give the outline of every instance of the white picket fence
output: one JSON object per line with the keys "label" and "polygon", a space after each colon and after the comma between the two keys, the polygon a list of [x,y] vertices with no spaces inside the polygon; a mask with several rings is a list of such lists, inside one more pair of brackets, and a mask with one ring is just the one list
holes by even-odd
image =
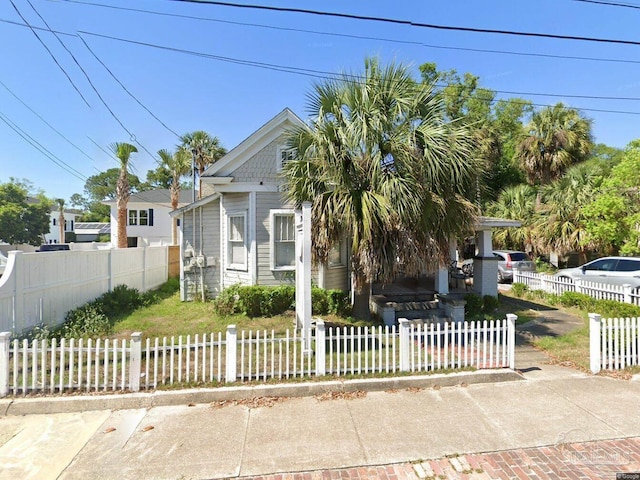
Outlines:
{"label": "white picket fence", "polygon": [[640,318],[613,318],[603,319],[599,314],[589,313],[590,349],[590,368],[593,373],[597,373],[601,370],[619,370],[639,365],[640,361]]}
{"label": "white picket fence", "polygon": [[514,275],[513,282],[527,285],[530,290],[539,290],[560,295],[565,292],[576,292],[586,294],[596,299],[612,300],[624,303],[628,303],[636,305],[640,305],[640,288],[633,288],[629,285],[615,285],[584,281],[559,278],[545,274],[530,272],[526,272],[514,270]]}
{"label": "white picket fence", "polygon": [[150,390],[165,385],[191,386],[317,377],[464,369],[469,368],[514,368],[515,328],[516,315],[509,314],[505,320],[418,325],[401,318],[399,327],[370,327],[326,328],[323,321],[317,321],[311,341],[307,342],[295,330],[278,337],[273,331],[242,332],[239,336],[235,325],[228,326],[224,339],[222,333],[146,340],[143,348],[141,333],[134,333],[129,340],[89,340],[75,339],[20,341],[10,339],[10,332],[0,333],[0,397],[9,395],[46,394],[79,391],[129,391]]}

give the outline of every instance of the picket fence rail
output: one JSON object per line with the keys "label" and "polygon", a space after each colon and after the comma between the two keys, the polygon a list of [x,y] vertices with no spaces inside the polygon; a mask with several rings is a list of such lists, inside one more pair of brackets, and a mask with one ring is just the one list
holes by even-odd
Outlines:
{"label": "picket fence rail", "polygon": [[317,377],[465,369],[470,368],[514,368],[515,328],[516,315],[510,314],[503,320],[420,325],[402,318],[398,326],[326,328],[324,321],[318,320],[311,339],[306,339],[296,330],[286,332],[285,336],[276,336],[273,331],[238,332],[235,325],[229,325],[223,339],[223,333],[148,339],[143,344],[140,332],[125,340],[91,339],[11,340],[10,332],[0,333],[0,396],[73,392],[129,391],[152,390],[165,385],[190,386]]}
{"label": "picket fence rail", "polygon": [[619,370],[640,365],[640,318],[613,318],[603,319],[600,314],[590,313],[589,318],[590,346],[590,368],[593,373],[597,373],[602,370]]}
{"label": "picket fence rail", "polygon": [[514,275],[513,282],[525,284],[532,290],[540,290],[550,293],[560,295],[565,292],[576,292],[586,294],[595,299],[610,300],[637,305],[640,305],[640,288],[634,288],[630,285],[616,285],[555,277],[552,275],[514,270]]}

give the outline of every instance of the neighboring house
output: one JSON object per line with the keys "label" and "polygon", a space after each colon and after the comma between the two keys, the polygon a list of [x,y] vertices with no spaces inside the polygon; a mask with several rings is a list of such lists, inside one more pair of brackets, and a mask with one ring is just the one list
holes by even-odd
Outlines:
{"label": "neighboring house", "polygon": [[[289,157],[285,144],[285,131],[292,126],[302,125],[302,121],[289,109],[285,109],[261,127],[205,171],[202,176],[203,190],[208,196],[175,211],[171,215],[181,220],[181,297],[186,300],[203,294],[202,285],[207,296],[215,296],[225,288],[238,283],[245,285],[266,285],[295,284],[295,233],[296,229],[293,206],[285,203],[281,193],[282,180],[279,175],[282,165]],[[323,288],[349,290],[349,277],[346,245],[339,245],[332,253],[329,264],[313,270],[313,283]]]}
{"label": "neighboring house", "polygon": [[[55,208],[50,212],[49,232],[44,235],[45,239],[45,243],[66,243],[69,239],[60,239],[60,234],[59,221],[60,213],[59,209]],[[81,214],[76,210],[70,210],[64,209],[64,228],[65,236],[69,233],[73,233],[75,228],[75,218]]]}
{"label": "neighboring house", "polygon": [[[127,206],[127,227],[128,247],[170,245],[172,241],[172,220],[168,213],[172,210],[171,205],[170,192],[168,188],[132,193]],[[110,206],[110,222],[111,244],[115,246],[118,240],[117,206],[115,199],[103,203]],[[182,189],[180,193],[178,208],[184,206],[191,202],[192,196],[191,190]]]}
{"label": "neighboring house", "polygon": [[76,238],[76,242],[80,243],[87,242],[95,242],[99,241],[101,236],[110,235],[110,223],[86,222],[76,222],[74,231]]}

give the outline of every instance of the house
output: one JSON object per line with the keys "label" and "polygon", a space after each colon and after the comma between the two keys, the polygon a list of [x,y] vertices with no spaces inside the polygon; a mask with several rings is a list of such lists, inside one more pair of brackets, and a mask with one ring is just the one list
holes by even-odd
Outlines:
{"label": "house", "polygon": [[[282,165],[289,157],[285,144],[285,130],[304,123],[290,110],[284,109],[206,170],[202,176],[204,197],[171,213],[175,217],[180,219],[181,245],[181,298],[185,300],[200,296],[215,296],[225,288],[238,283],[245,285],[266,285],[295,284],[295,238],[296,226],[293,206],[284,202],[281,191],[282,180],[279,176]],[[328,264],[315,268],[313,272],[313,283],[323,288],[349,290],[349,276],[346,245],[339,245],[333,251]]]}
{"label": "house", "polygon": [[75,218],[81,214],[76,210],[64,209],[64,232],[65,238],[60,238],[60,228],[59,221],[60,213],[59,209],[54,207],[50,213],[49,232],[44,234],[45,243],[66,243],[73,240],[73,238],[69,238],[69,233],[73,233],[75,228]]}
{"label": "house", "polygon": [[[132,193],[127,206],[127,225],[128,247],[168,245],[172,244],[172,220],[169,214],[172,210],[170,193],[169,189],[157,189]],[[110,206],[110,224],[111,244],[115,246],[118,240],[118,229],[117,208],[115,199],[103,202],[103,203]],[[192,191],[184,188],[180,193],[178,208],[187,205],[192,199]]]}

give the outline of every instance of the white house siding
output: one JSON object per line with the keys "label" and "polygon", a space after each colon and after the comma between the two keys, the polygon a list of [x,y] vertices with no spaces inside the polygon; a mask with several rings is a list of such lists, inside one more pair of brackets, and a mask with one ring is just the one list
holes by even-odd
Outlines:
{"label": "white house siding", "polygon": [[270,143],[253,156],[247,161],[233,172],[234,182],[262,182],[265,184],[275,184],[280,183],[278,176],[277,168],[278,158],[277,160],[278,147],[284,145],[284,135]]}
{"label": "white house siding", "polygon": [[[252,281],[251,269],[256,267],[252,261],[251,243],[254,234],[251,230],[252,223],[250,217],[249,198],[250,194],[246,193],[226,193],[222,198],[222,208],[223,216],[220,220],[221,233],[220,237],[222,242],[221,259],[220,263],[223,267],[223,288],[239,283],[246,285],[251,285]],[[245,246],[247,253],[247,268],[241,270],[228,268],[227,263],[227,214],[233,214],[236,213],[246,213],[246,231]]]}
{"label": "white house siding", "polygon": [[[60,239],[59,218],[60,214],[59,210],[50,211],[49,232],[45,234],[45,243],[64,243],[65,239]],[[64,212],[65,222],[65,233],[74,231],[75,221],[77,214],[67,211]]]}
{"label": "white house siding", "polygon": [[293,210],[291,206],[283,206],[283,202],[280,193],[276,192],[257,192],[256,225],[257,264],[258,262],[257,283],[261,285],[268,285],[295,284],[295,271],[273,271],[271,268],[271,241],[270,237],[271,227],[271,211],[291,208]]}
{"label": "white house siding", "polygon": [[[171,234],[172,230],[170,212],[171,208],[160,204],[143,202],[138,202],[130,201],[127,206],[127,236],[140,238],[138,246],[153,246],[170,245],[172,241]],[[129,225],[129,211],[134,210],[148,210],[153,208],[153,226],[147,225]],[[110,220],[111,224],[111,241],[112,245],[117,245],[117,228],[118,222],[116,205],[112,203]]]}
{"label": "white house siding", "polygon": [[[182,239],[183,243],[181,252],[192,251],[193,257],[183,256],[183,266],[191,262],[191,258],[203,257],[205,264],[201,271],[199,266],[192,266],[190,271],[183,271],[183,286],[186,290],[186,297],[192,299],[201,291],[200,284],[203,279],[207,297],[215,297],[220,291],[220,227],[220,209],[219,200],[217,199],[199,208],[184,213],[182,230],[183,234]],[[196,228],[194,238],[193,223],[194,215]]]}
{"label": "white house siding", "polygon": [[334,289],[339,290],[348,291],[349,287],[348,282],[348,271],[346,266],[339,266],[341,267],[324,268],[324,283],[323,288],[328,289]]}

